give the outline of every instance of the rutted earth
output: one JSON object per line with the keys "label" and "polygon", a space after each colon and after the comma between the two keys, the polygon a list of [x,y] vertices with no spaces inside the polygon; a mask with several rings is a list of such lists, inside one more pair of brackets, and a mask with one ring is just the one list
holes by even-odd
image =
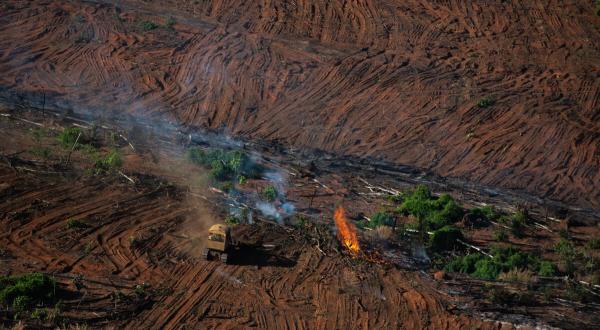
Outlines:
{"label": "rutted earth", "polygon": [[[230,134],[292,147],[319,149],[345,155],[377,158],[479,183],[522,191],[594,212],[600,208],[600,63],[600,17],[595,16],[591,2],[533,2],[387,1],[10,1],[0,4],[0,97],[12,104],[30,104],[40,108],[69,109],[107,119],[127,113],[154,118],[162,116],[185,126],[224,130]],[[132,186],[125,177],[87,177],[78,170],[28,159],[19,154],[34,144],[25,132],[33,126],[2,117],[3,157],[0,164],[1,270],[10,274],[39,270],[55,275],[64,291],[65,315],[73,322],[120,328],[246,327],[315,328],[512,328],[509,324],[485,319],[506,319],[535,326],[531,317],[569,328],[594,325],[596,307],[577,308],[568,304],[525,308],[517,318],[496,313],[481,315],[481,301],[433,280],[429,274],[400,267],[361,262],[339,252],[339,246],[315,224],[303,229],[262,223],[235,229],[249,252],[231,265],[201,261],[196,254],[200,244],[189,230],[205,215],[222,219],[228,201],[218,194],[206,198],[182,184],[181,169],[168,161],[180,141],[153,144],[152,140],[133,141],[137,149],[126,156],[124,172],[138,181]],[[297,175],[287,194],[300,210],[330,225],[334,205],[346,201],[352,214],[374,209],[374,203],[361,181],[349,172],[327,172],[324,183]],[[71,217],[85,218],[92,225],[84,230],[67,229],[64,221]],[[146,292],[134,295],[136,284]],[[474,283],[474,292],[486,288]],[[476,105],[488,99],[490,106]],[[73,158],[75,168],[83,160]]]}
{"label": "rutted earth", "polygon": [[[171,184],[149,174],[150,167],[145,167],[143,172],[134,172],[129,166],[136,166],[135,156],[144,149],[144,141],[134,141],[138,151],[127,156],[125,171],[136,180],[135,186],[121,176],[89,176],[76,169],[82,161],[76,154],[72,159],[75,169],[53,162],[29,160],[19,156],[32,142],[27,129],[36,126],[2,117],[2,131],[10,145],[3,148],[3,161],[0,165],[0,210],[3,232],[0,236],[2,274],[41,271],[55,276],[60,284],[64,313],[71,324],[83,323],[97,327],[132,328],[182,328],[186,327],[327,329],[338,328],[455,328],[508,329],[512,326],[461,311],[457,307],[471,298],[450,295],[426,274],[389,265],[372,264],[341,254],[328,228],[309,225],[302,228],[259,222],[253,226],[241,225],[235,228],[235,237],[245,246],[230,265],[202,260],[197,256],[200,249],[198,239],[206,232],[189,230],[203,225],[197,221],[206,214],[223,217],[227,210],[214,206],[227,204],[217,196],[198,198],[185,187]],[[312,206],[313,212],[330,212],[337,195],[320,192]],[[306,208],[307,197],[301,199],[301,192],[310,195],[314,185],[303,187],[299,184],[295,192],[298,206]],[[89,227],[74,230],[65,226],[66,219],[82,219]],[[133,294],[136,285],[144,286],[145,296],[138,297]],[[160,159],[171,159],[171,150],[161,149]],[[46,120],[49,128],[57,121]],[[151,158],[147,153],[137,157]],[[160,172],[159,165],[152,170]]]}
{"label": "rutted earth", "polygon": [[[0,236],[0,263],[3,275],[39,271],[52,275],[58,280],[63,307],[62,315],[69,323],[112,328],[185,328],[189,327],[330,329],[335,328],[459,328],[508,329],[518,326],[557,326],[574,329],[599,325],[597,305],[575,304],[559,300],[533,305],[497,306],[486,300],[489,283],[459,276],[435,281],[431,272],[415,263],[409,242],[387,247],[371,257],[353,257],[343,250],[333,234],[332,212],[336,205],[344,205],[355,218],[362,213],[370,214],[384,203],[379,186],[362,182],[371,172],[362,170],[337,171],[334,167],[295,168],[283,161],[261,160],[269,168],[288,173],[286,197],[309,222],[301,226],[266,221],[256,212],[256,224],[235,226],[234,235],[243,246],[228,265],[199,258],[209,221],[220,222],[228,215],[232,198],[196,180],[206,174],[199,168],[181,162],[188,140],[161,127],[149,133],[137,128],[125,133],[118,144],[125,161],[121,175],[90,175],[81,169],[89,162],[80,151],[71,155],[72,166],[64,165],[68,149],[61,149],[52,134],[38,142],[31,131],[43,125],[48,130],[77,125],[92,129],[73,115],[8,108],[0,117],[0,128],[4,141],[0,166],[0,219],[3,230]],[[538,232],[530,239],[517,242],[524,247],[543,247],[542,252],[551,249],[558,227],[545,222],[555,233]],[[482,246],[490,243],[490,232],[474,232],[469,240]],[[572,237],[584,238],[599,231],[592,227],[571,228]],[[52,149],[49,159],[31,156],[31,149],[41,145]],[[68,228],[69,218],[86,222],[86,228]],[[255,190],[259,179],[237,189]],[[10,311],[0,311],[0,320],[9,323]],[[97,136],[110,136],[105,132],[97,127]],[[29,320],[29,326],[49,325]]]}
{"label": "rutted earth", "polygon": [[[510,188],[584,207],[600,207],[600,82],[599,78],[600,17],[596,16],[592,1],[527,1],[480,2],[412,0],[400,1],[62,1],[5,1],[0,8],[0,86],[4,96],[36,105],[51,104],[102,112],[165,113],[182,124],[225,129],[232,134],[278,142],[297,147],[317,148],[341,154],[368,156],[427,169],[444,176],[462,177],[485,184]],[[157,23],[156,29],[143,28],[146,21]],[[480,100],[492,101],[488,107],[478,107]]]}

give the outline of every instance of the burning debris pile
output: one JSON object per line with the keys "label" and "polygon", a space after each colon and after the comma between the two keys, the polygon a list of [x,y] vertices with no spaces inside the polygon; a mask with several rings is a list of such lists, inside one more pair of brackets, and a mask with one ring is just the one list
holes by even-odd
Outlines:
{"label": "burning debris pile", "polygon": [[356,256],[360,251],[360,246],[358,240],[356,227],[347,219],[346,215],[345,210],[342,206],[338,206],[334,213],[334,219],[337,230],[337,234],[338,238],[344,247]]}

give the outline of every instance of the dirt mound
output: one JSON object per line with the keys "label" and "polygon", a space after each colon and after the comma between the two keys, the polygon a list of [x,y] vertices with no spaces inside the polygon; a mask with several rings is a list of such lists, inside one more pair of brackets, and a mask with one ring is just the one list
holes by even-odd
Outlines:
{"label": "dirt mound", "polygon": [[591,1],[572,2],[552,1],[543,4],[514,1],[481,4],[453,1],[354,2],[314,1],[167,1],[88,1],[80,4],[67,1],[9,1],[1,4],[0,83],[2,94],[13,101],[69,107],[97,112],[123,111],[165,115],[185,124],[225,129],[236,134],[347,154],[375,157],[428,169],[445,176],[465,177],[483,183],[517,189],[587,207],[599,207],[600,195],[599,118],[600,22]]}

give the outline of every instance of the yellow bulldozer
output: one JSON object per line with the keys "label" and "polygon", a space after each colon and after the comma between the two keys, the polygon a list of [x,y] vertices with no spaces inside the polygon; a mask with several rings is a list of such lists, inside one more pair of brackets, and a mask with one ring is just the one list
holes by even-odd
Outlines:
{"label": "yellow bulldozer", "polygon": [[214,258],[219,258],[223,263],[227,263],[230,254],[235,245],[236,245],[231,236],[231,228],[226,225],[222,224],[215,224],[209,228],[209,234],[205,249],[203,251],[203,256],[206,260],[210,260]]}

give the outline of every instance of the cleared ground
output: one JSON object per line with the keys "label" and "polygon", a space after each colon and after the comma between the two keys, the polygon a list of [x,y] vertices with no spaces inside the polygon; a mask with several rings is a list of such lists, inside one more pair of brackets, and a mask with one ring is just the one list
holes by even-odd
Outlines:
{"label": "cleared ground", "polygon": [[593,1],[488,1],[484,3],[457,1],[311,1],[9,1],[2,3],[0,19],[0,86],[5,94],[39,106],[50,103],[100,113],[166,113],[179,123],[225,129],[235,134],[277,141],[298,147],[318,148],[343,154],[370,156],[432,170],[440,175],[462,177],[486,184],[524,190],[531,194],[586,207],[600,207],[599,106],[600,17],[596,15]]}

